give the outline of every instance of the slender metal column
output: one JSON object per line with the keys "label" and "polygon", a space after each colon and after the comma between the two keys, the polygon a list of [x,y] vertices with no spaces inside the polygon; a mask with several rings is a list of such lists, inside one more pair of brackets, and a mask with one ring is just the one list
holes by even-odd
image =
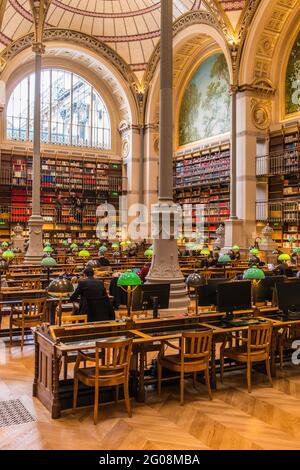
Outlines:
{"label": "slender metal column", "polygon": [[233,86],[231,90],[231,168],[230,191],[230,202],[231,200],[230,209],[230,219],[237,219],[237,202],[236,198],[237,172],[237,133],[236,112],[237,106],[236,102],[237,98],[237,89]]}
{"label": "slender metal column", "polygon": [[[178,251],[174,233],[174,221],[178,213],[178,208],[173,202],[173,27],[173,0],[161,0],[161,32],[160,55],[160,141],[159,164],[159,185],[158,204],[152,207],[152,223],[154,230],[154,254],[147,282],[151,284],[164,283],[170,283],[171,287],[170,302],[169,306],[173,313],[175,308],[186,312],[188,303],[187,292],[183,276],[178,263]],[[164,226],[166,219],[170,222],[170,231]]]}
{"label": "slender metal column", "polygon": [[41,163],[40,146],[41,124],[41,75],[42,55],[44,51],[43,45],[39,43],[33,44],[33,50],[35,54],[35,84],[34,119],[33,148],[33,159],[32,204],[32,215],[29,221],[29,244],[25,259],[25,263],[40,264],[43,254],[43,235],[42,231],[43,223],[43,219],[41,215]]}

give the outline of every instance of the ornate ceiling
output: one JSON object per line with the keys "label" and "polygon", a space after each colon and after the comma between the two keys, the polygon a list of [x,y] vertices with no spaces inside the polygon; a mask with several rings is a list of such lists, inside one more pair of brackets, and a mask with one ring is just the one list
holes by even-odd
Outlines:
{"label": "ornate ceiling", "polygon": [[[106,43],[118,52],[136,73],[144,71],[147,63],[159,39],[160,31],[160,0],[51,0],[45,24],[46,28],[51,28],[69,29],[93,36]],[[17,39],[33,31],[33,21],[29,0],[0,0],[0,51]],[[219,2],[234,26],[238,20],[241,11],[245,5],[245,0],[224,0]],[[199,0],[174,0],[174,20],[189,10],[205,9],[205,1]],[[1,2],[3,6],[3,18],[1,27]]]}

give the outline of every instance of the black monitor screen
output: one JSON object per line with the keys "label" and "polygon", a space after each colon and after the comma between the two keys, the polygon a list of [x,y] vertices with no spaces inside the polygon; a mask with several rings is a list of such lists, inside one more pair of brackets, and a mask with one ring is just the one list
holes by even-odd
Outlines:
{"label": "black monitor screen", "polygon": [[280,284],[282,283],[276,285],[278,304],[279,309],[285,311],[292,310],[300,307],[300,287],[298,282],[288,282]]}
{"label": "black monitor screen", "polygon": [[232,312],[238,310],[251,309],[252,305],[252,286],[251,281],[237,281],[224,284],[219,284],[217,292],[217,304],[219,312]]}
{"label": "black monitor screen", "polygon": [[273,300],[274,290],[277,283],[282,283],[286,280],[285,276],[266,276],[265,279],[260,280],[255,287],[256,291],[256,301],[258,302],[262,302],[267,301],[272,302]]}
{"label": "black monitor screen", "polygon": [[133,292],[132,307],[132,311],[147,310],[151,310],[153,307],[153,298],[158,298],[158,308],[163,309],[169,309],[170,288],[170,284],[145,284],[140,286]]}
{"label": "black monitor screen", "polygon": [[227,282],[230,282],[230,280],[225,278],[215,278],[213,279],[209,279],[206,285],[201,286],[197,288],[198,296],[198,305],[201,306],[212,306],[217,305],[217,289],[219,284],[223,284]]}

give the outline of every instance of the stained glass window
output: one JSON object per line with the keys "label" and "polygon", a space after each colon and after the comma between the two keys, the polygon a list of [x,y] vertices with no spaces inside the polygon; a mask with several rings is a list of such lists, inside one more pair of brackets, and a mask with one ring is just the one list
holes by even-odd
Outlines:
{"label": "stained glass window", "polygon": [[[90,147],[101,149],[111,149],[111,129],[109,113],[102,98],[92,85],[76,74],[60,69],[44,69],[42,73],[41,108],[41,141],[44,143]],[[35,75],[31,74],[25,78],[16,86],[9,100],[7,108],[7,138],[11,140],[26,141],[33,141],[34,93],[34,87]]]}

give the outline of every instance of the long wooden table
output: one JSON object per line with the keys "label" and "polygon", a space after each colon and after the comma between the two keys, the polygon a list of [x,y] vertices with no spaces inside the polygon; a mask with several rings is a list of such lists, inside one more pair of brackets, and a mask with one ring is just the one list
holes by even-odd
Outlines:
{"label": "long wooden table", "polygon": [[[35,341],[35,371],[33,389],[33,393],[46,407],[50,411],[52,418],[59,418],[63,410],[71,408],[72,404],[73,379],[64,380],[60,379],[61,362],[66,354],[76,354],[81,350],[94,350],[96,341],[120,337],[133,338],[133,366],[131,372],[131,391],[138,401],[145,401],[145,357],[149,351],[159,350],[162,340],[174,340],[181,337],[183,331],[213,329],[213,340],[210,369],[212,387],[216,388],[217,359],[216,354],[217,343],[223,343],[229,333],[246,331],[250,325],[232,326],[224,324],[221,313],[204,312],[199,315],[180,316],[168,318],[150,319],[142,319],[132,322],[116,321],[57,327],[46,325],[36,329],[34,333]],[[272,317],[276,316],[277,309],[273,307],[265,307],[257,311],[256,317],[250,320],[255,323],[268,321],[272,323],[274,328],[274,336],[281,329],[295,323],[300,323],[300,320],[284,322]],[[92,404],[92,392],[84,388],[79,391],[79,404],[83,405]],[[275,350],[273,345],[272,354],[273,373],[275,373]],[[236,312],[234,317],[245,316],[245,312]],[[157,379],[152,377],[150,382],[154,383]]]}

